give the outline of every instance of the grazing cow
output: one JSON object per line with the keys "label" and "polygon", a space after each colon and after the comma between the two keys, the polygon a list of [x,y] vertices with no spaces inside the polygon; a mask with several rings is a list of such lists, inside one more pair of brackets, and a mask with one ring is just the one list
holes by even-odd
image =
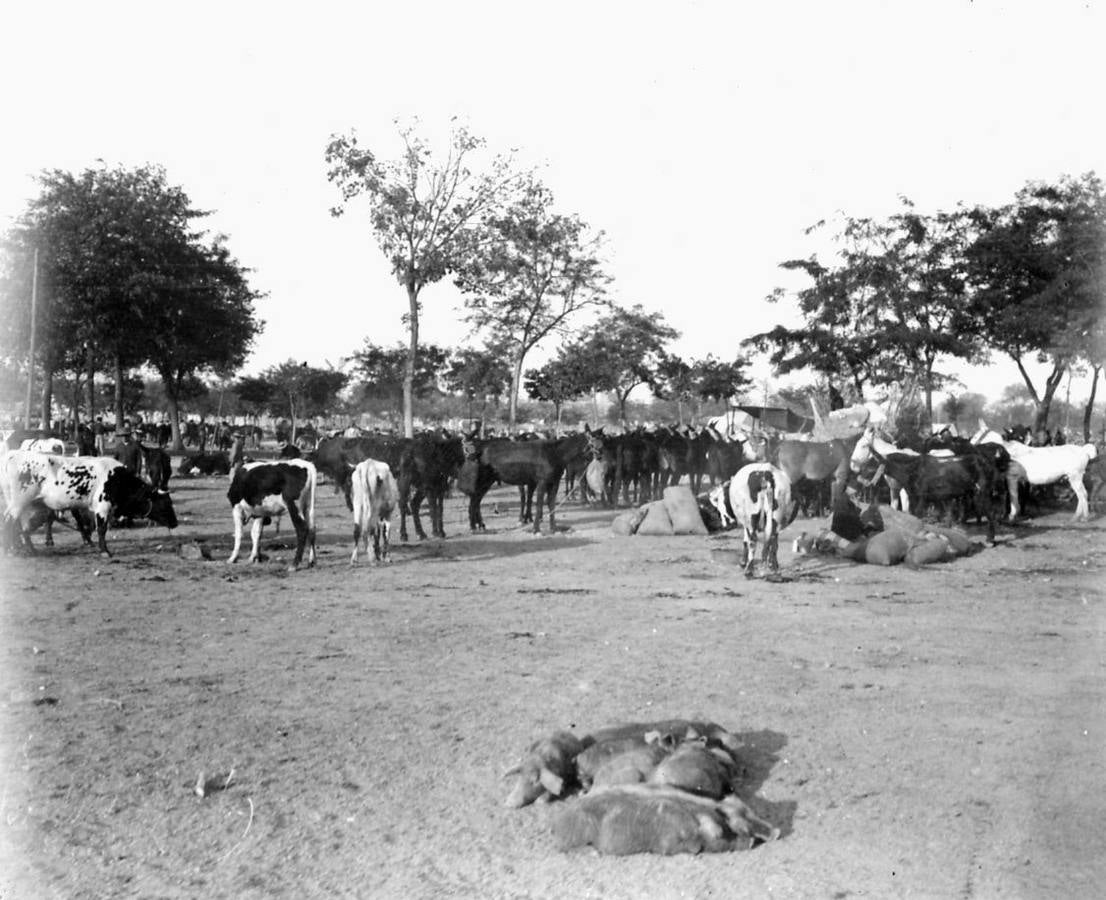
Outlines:
{"label": "grazing cow", "polygon": [[[851,458],[860,435],[858,434],[847,439],[835,439],[825,442],[785,439],[769,439],[767,450],[767,459],[787,475],[790,485],[796,485],[804,479],[819,481],[833,476],[830,500],[831,505],[844,490],[848,479]],[[825,510],[819,508],[814,513],[820,517]]]}
{"label": "grazing cow", "polygon": [[797,506],[792,499],[790,479],[785,472],[769,463],[753,463],[743,467],[730,481],[728,492],[718,488],[711,492],[711,502],[719,509],[724,525],[735,518],[742,525],[744,546],[742,564],[747,578],[754,575],[757,537],[760,532],[764,535],[763,561],[773,573],[778,571],[778,534],[793,521],[797,513]]}
{"label": "grazing cow", "polygon": [[354,526],[353,531],[354,545],[350,565],[356,564],[362,545],[367,550],[368,536],[372,535],[374,560],[379,563],[389,563],[389,535],[392,515],[398,500],[399,493],[396,481],[387,463],[370,459],[360,462],[354,467],[351,477]]}
{"label": "grazing cow", "polygon": [[[177,521],[169,493],[155,489],[131,473],[116,460],[104,457],[68,457],[24,451],[9,451],[0,458],[0,484],[5,502],[5,515],[9,524],[13,541],[20,536],[29,551],[34,552],[29,533],[21,521],[24,511],[36,503],[54,511],[73,510],[84,542],[91,545],[91,527],[95,526],[100,554],[111,556],[106,544],[106,530],[112,517],[145,518],[171,529],[176,527]],[[78,513],[84,509],[92,514],[92,523]]]}
{"label": "grazing cow", "polygon": [[[1024,472],[1024,476],[1031,485],[1048,485],[1066,477],[1078,500],[1073,520],[1089,520],[1089,502],[1083,478],[1089,462],[1097,456],[1097,448],[1092,444],[1031,447],[1019,441],[1005,441],[981,421],[979,430],[971,439],[973,444],[999,444],[1005,448],[1013,462]],[[1010,520],[1014,521],[1020,510],[1018,501],[1017,478],[1021,473],[1011,464],[1008,479],[1010,499]]]}
{"label": "grazing cow", "polygon": [[[518,441],[496,439],[479,442],[470,436],[462,440],[466,460],[459,478],[459,487],[470,496],[469,511],[470,531],[485,530],[480,510],[480,504],[485,494],[496,481],[526,488],[526,499],[520,511],[520,524],[524,524],[532,518],[534,534],[540,533],[544,506],[548,503],[549,511],[550,533],[555,532],[555,508],[559,484],[564,470],[564,465],[557,452],[556,441],[544,440]],[[537,515],[530,514],[535,492],[537,496]]]}
{"label": "grazing cow", "polygon": [[239,558],[245,520],[252,520],[250,562],[259,562],[259,547],[262,530],[272,516],[289,515],[296,532],[296,548],[291,570],[299,569],[306,545],[308,549],[308,567],[315,565],[315,538],[314,507],[317,476],[315,466],[308,461],[296,459],[278,463],[264,462],[246,463],[236,471],[227,494],[232,510],[234,529],[234,546],[228,562],[233,564]]}

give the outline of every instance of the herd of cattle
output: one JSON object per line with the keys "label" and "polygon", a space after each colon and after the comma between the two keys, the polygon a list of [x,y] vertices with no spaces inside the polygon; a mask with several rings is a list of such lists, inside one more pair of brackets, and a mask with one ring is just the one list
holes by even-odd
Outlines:
{"label": "herd of cattle", "polygon": [[[818,517],[843,494],[850,479],[872,490],[885,481],[893,504],[924,511],[930,503],[958,504],[963,514],[987,518],[990,540],[1005,509],[1013,520],[1022,508],[1019,492],[1026,485],[1046,485],[1066,478],[1077,498],[1076,518],[1089,517],[1084,475],[1097,454],[1093,444],[1031,447],[1011,433],[1000,435],[982,426],[970,440],[943,434],[912,446],[896,446],[870,427],[849,437],[818,441],[807,436],[723,435],[713,429],[666,426],[614,435],[589,429],[558,438],[489,438],[430,431],[410,439],[387,434],[326,437],[304,457],[295,445],[284,446],[280,460],[250,461],[240,438],[229,452],[186,454],[178,472],[229,475],[234,531],[233,563],[239,558],[244,527],[251,522],[251,562],[258,559],[262,528],[275,517],[288,515],[297,536],[293,567],[315,563],[315,492],[321,474],[340,490],[354,518],[353,563],[371,536],[376,560],[388,560],[391,515],[400,510],[400,538],[406,542],[408,516],[419,539],[426,538],[419,511],[426,500],[434,536],[444,539],[443,504],[453,485],[468,496],[468,521],[472,532],[485,529],[480,509],[485,494],[496,484],[519,486],[520,520],[539,532],[546,508],[552,532],[561,488],[587,502],[640,504],[687,477],[692,492],[699,493],[704,479],[728,485],[714,500],[723,518],[734,518],[744,526],[747,543],[763,528],[774,557],[776,537],[800,510]],[[31,548],[30,532],[44,523],[48,531],[54,514],[70,510],[86,543],[95,529],[101,553],[108,553],[104,535],[112,520],[142,518],[172,528],[177,524],[169,492],[170,460],[164,449],[143,447],[145,481],[111,457],[65,456],[62,442],[31,438],[0,459],[0,489],[4,503],[6,546]]]}

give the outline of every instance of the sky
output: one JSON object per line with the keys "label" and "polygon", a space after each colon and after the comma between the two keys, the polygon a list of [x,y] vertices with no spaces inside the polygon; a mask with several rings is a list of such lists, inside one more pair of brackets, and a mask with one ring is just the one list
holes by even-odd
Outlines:
{"label": "sky", "polygon": [[[713,2],[447,2],[270,4],[238,2],[163,4],[61,2],[0,7],[3,144],[0,148],[0,228],[37,192],[33,176],[42,170],[157,163],[188,193],[267,297],[257,305],[265,326],[244,371],[254,373],[286,359],[336,365],[367,341],[388,346],[403,340],[406,297],[374,240],[363,205],[331,217],[339,192],[327,181],[324,150],[330,135],[356,130],[360,143],[384,157],[399,155],[396,120],[419,119],[421,133],[440,142],[457,116],[495,152],[515,151],[519,165],[536,166],[562,212],[576,214],[607,235],[606,266],[616,301],[660,312],[682,334],[672,348],[686,358],[734,358],[743,339],[780,323],[798,325],[793,305],[764,301],[774,288],[802,286],[777,264],[827,249],[804,229],[823,218],[890,215],[905,195],[924,213],[966,204],[1003,204],[1026,182],[1106,170],[1102,46],[1106,31],[1106,4],[1085,2]],[[468,340],[460,295],[446,280],[423,291],[422,340],[449,346]],[[1012,361],[997,357],[989,368],[954,367],[965,389],[995,397],[1021,379]],[[1087,379],[1073,379],[1072,400],[1087,394]]]}

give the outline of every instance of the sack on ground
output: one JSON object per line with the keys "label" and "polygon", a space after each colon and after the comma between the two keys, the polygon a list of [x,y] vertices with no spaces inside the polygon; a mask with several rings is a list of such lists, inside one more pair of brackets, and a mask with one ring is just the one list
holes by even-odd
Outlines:
{"label": "sack on ground", "polygon": [[673,535],[673,525],[665,506],[664,500],[650,502],[644,508],[646,512],[643,520],[636,531],[637,535]]}
{"label": "sack on ground", "polygon": [[909,566],[919,566],[943,561],[954,557],[955,553],[947,540],[939,535],[918,541],[911,546],[905,557],[904,562]]}
{"label": "sack on ground", "polygon": [[865,558],[868,563],[888,566],[901,563],[909,550],[910,543],[908,535],[896,528],[884,531],[868,539],[867,546],[865,550]]}
{"label": "sack on ground", "polygon": [[615,518],[612,523],[612,532],[618,535],[629,536],[636,533],[645,516],[646,511],[643,507],[624,512]]}
{"label": "sack on ground", "polygon": [[708,530],[699,511],[698,504],[689,486],[685,485],[674,485],[665,488],[663,494],[663,503],[671,522],[673,534],[707,534]]}

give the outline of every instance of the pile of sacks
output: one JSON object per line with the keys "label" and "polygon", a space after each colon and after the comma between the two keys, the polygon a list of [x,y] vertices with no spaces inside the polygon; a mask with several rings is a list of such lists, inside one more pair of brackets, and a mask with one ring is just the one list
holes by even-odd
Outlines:
{"label": "pile of sacks", "polygon": [[520,762],[505,774],[517,779],[504,804],[515,809],[538,801],[567,800],[553,817],[553,833],[559,850],[591,846],[602,854],[730,852],[778,838],[780,830],[761,819],[733,792],[738,773],[737,752],[741,744],[731,732],[709,721],[668,720],[650,723],[634,723],[601,729],[583,737],[562,730],[532,744]]}
{"label": "pile of sacks", "polygon": [[675,485],[664,488],[662,499],[648,503],[620,515],[612,522],[612,532],[621,535],[660,535],[707,534],[708,530],[701,513],[699,504],[688,485]]}
{"label": "pile of sacks", "polygon": [[846,497],[842,497],[833,511],[829,528],[810,538],[804,531],[794,542],[794,551],[799,554],[810,553],[830,554],[860,562],[888,566],[903,563],[912,567],[950,560],[979,552],[984,544],[972,540],[960,529],[926,523],[917,517],[901,511],[872,504],[863,511]]}

